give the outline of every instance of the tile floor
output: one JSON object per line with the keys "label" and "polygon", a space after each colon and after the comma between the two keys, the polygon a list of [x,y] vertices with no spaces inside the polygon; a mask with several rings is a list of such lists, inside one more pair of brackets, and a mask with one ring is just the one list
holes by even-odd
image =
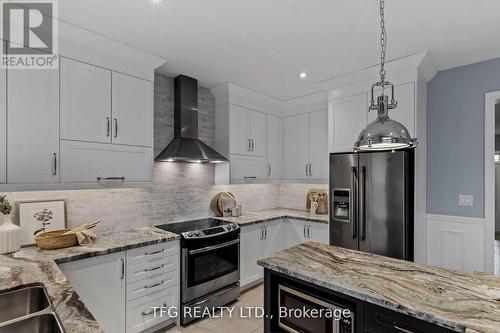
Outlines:
{"label": "tile floor", "polygon": [[236,303],[229,305],[230,307],[234,306],[235,309],[230,319],[227,315],[222,318],[206,318],[186,327],[174,327],[158,332],[159,333],[263,333],[263,319],[255,318],[240,318],[240,308],[260,306],[263,306],[263,284],[243,293]]}

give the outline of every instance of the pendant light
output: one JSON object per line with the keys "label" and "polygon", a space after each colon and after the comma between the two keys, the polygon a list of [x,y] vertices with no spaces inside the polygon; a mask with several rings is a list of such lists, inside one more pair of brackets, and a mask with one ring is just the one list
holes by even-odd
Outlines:
{"label": "pendant light", "polygon": [[[409,133],[405,126],[389,117],[388,111],[397,108],[397,102],[394,95],[394,85],[386,80],[385,62],[387,38],[385,24],[384,10],[385,4],[384,0],[380,0],[380,8],[381,46],[380,81],[372,85],[371,90],[371,104],[368,111],[378,111],[377,119],[372,122],[364,129],[360,133],[357,140],[354,145],[354,151],[369,151],[392,150],[408,148],[414,148],[417,144],[417,138],[411,138]],[[374,95],[374,91],[377,87],[381,90],[381,95],[375,100]],[[390,90],[391,98],[389,101],[389,96],[385,94],[386,90]]]}

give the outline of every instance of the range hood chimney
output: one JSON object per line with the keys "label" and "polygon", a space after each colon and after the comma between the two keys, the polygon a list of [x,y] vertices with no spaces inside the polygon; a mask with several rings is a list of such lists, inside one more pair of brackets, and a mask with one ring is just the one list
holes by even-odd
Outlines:
{"label": "range hood chimney", "polygon": [[215,163],[228,161],[225,157],[217,152],[201,141],[198,137],[198,80],[182,75],[175,77],[174,86],[175,95],[174,108],[174,138],[162,152],[157,156],[156,161],[173,162],[178,162]]}

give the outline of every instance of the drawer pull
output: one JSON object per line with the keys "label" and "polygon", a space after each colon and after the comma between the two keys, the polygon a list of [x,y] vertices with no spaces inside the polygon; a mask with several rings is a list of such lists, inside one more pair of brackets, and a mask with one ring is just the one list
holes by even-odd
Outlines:
{"label": "drawer pull", "polygon": [[164,283],[163,279],[162,281],[154,284],[145,286],[144,288],[148,289],[156,287],[164,284]]}
{"label": "drawer pull", "polygon": [[415,332],[399,327],[395,325],[393,327],[397,330],[401,332],[408,333],[413,333]]}
{"label": "drawer pull", "polygon": [[144,269],[145,272],[149,272],[161,269],[165,266],[162,263],[162,265],[152,268],[148,268]]}
{"label": "drawer pull", "polygon": [[150,252],[145,252],[146,257],[147,256],[161,253],[165,251],[166,250],[162,248],[161,250]]}
{"label": "drawer pull", "polygon": [[[142,311],[142,316],[149,316],[153,314],[154,313],[154,309],[152,308],[151,310],[147,311]],[[167,307],[167,304],[166,303],[162,303],[164,304],[160,307]]]}

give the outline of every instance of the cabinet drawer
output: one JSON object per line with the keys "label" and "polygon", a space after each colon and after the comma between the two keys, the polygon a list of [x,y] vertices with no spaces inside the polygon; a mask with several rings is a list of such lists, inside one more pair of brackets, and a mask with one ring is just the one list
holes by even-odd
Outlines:
{"label": "cabinet drawer", "polygon": [[168,317],[166,313],[161,316],[157,313],[155,318],[152,307],[175,307],[179,308],[179,288],[176,286],[154,294],[145,296],[127,303],[126,310],[127,333],[136,333],[168,320],[174,320],[177,318]]}
{"label": "cabinet drawer", "polygon": [[172,256],[163,256],[144,262],[133,265],[127,265],[127,282],[128,284],[146,279],[152,278],[165,273],[176,270],[179,270],[180,263],[180,259],[178,255]]}
{"label": "cabinet drawer", "polygon": [[151,295],[155,293],[174,286],[179,285],[180,281],[180,270],[174,270],[157,276],[152,278],[146,279],[132,283],[127,285],[127,301],[131,301],[142,297]]}
{"label": "cabinet drawer", "polygon": [[367,332],[394,333],[410,332],[411,333],[447,333],[452,331],[436,325],[402,314],[386,309],[382,307],[366,303],[365,306],[365,328]]}
{"label": "cabinet drawer", "polygon": [[163,257],[173,255],[178,255],[180,251],[179,248],[179,241],[173,241],[138,248],[129,250],[127,250],[127,265],[133,265],[138,263],[142,263],[156,260]]}

